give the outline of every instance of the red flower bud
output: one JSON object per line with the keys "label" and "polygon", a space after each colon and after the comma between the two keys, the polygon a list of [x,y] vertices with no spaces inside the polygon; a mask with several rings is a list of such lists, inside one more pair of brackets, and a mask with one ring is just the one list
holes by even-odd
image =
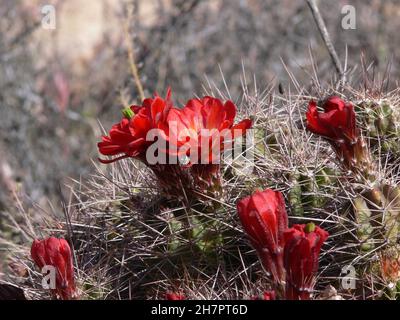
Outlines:
{"label": "red flower bud", "polygon": [[262,192],[256,192],[252,195],[239,201],[237,207],[240,219],[244,229],[249,236],[253,247],[256,249],[266,271],[271,274],[275,282],[280,283],[283,279],[284,275],[283,262],[283,253],[284,241],[283,234],[288,225],[288,219],[282,194],[279,192],[268,189]]}
{"label": "red flower bud", "polygon": [[45,266],[53,266],[56,270],[56,288],[54,291],[61,299],[68,300],[73,298],[75,292],[74,271],[71,250],[68,242],[64,239],[59,239],[52,237],[41,240],[34,240],[31,249],[31,256],[37,266],[41,269]]}
{"label": "red flower bud", "polygon": [[315,101],[311,101],[309,104],[309,108],[307,114],[307,128],[312,132],[338,142],[338,143],[342,143],[354,141],[357,137],[355,115],[354,109],[352,103],[347,103],[338,97],[334,96],[327,99],[323,105],[324,113],[319,113],[317,109],[317,105]]}
{"label": "red flower bud", "polygon": [[306,225],[295,225],[291,228],[285,231],[284,236],[285,240],[284,259],[284,264],[286,272],[286,298],[290,300],[308,300],[315,283],[315,273],[317,272],[319,263],[318,260],[321,247],[329,235],[326,231],[311,223]]}
{"label": "red flower bud", "polygon": [[185,296],[181,294],[178,293],[168,292],[165,297],[166,297],[166,300],[186,300]]}
{"label": "red flower bud", "polygon": [[365,143],[362,138],[356,125],[356,119],[353,105],[349,102],[344,101],[338,97],[334,96],[326,100],[322,106],[325,112],[321,113],[317,111],[317,105],[315,101],[310,101],[307,115],[307,130],[324,137],[329,141],[339,158],[342,162],[346,170],[350,170],[366,178],[373,177],[373,165],[370,160],[370,156]]}

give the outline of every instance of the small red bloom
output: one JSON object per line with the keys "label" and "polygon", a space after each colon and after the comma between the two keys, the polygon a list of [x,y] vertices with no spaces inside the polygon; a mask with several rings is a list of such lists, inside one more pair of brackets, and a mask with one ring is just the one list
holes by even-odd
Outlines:
{"label": "small red bloom", "polygon": [[285,231],[284,236],[285,240],[284,259],[284,264],[286,272],[286,298],[290,300],[308,300],[313,289],[315,281],[314,277],[318,269],[319,261],[318,262],[321,247],[322,245],[328,237],[329,233],[311,223],[304,225],[295,225],[291,228]]}
{"label": "small red bloom", "polygon": [[172,106],[170,99],[171,92],[169,89],[165,100],[156,95],[154,99],[149,98],[144,100],[141,106],[130,106],[135,115],[131,119],[123,118],[120,123],[113,125],[108,136],[102,136],[102,142],[98,143],[99,152],[104,155],[110,156],[119,155],[119,157],[109,160],[99,159],[103,163],[110,163],[128,157],[139,157],[144,159],[146,148],[154,142],[145,140],[149,129],[159,129],[162,135],[167,129],[167,125],[166,118]]}
{"label": "small red bloom", "polygon": [[263,300],[276,300],[276,296],[275,291],[267,291],[265,292],[264,292],[263,296]]}
{"label": "small red bloom", "polygon": [[357,137],[357,133],[354,108],[352,104],[344,101],[338,97],[334,96],[326,100],[323,105],[324,113],[318,112],[316,102],[312,100],[309,104],[309,108],[307,114],[307,127],[311,132],[341,143],[354,141]]}
{"label": "small red bloom", "polygon": [[283,262],[283,255],[284,239],[283,234],[288,225],[288,219],[282,194],[279,192],[268,189],[262,192],[257,192],[250,196],[239,201],[237,207],[240,219],[244,229],[250,237],[252,244],[257,251],[265,268],[272,276],[275,282],[280,283],[283,279],[284,275]]}
{"label": "small red bloom", "polygon": [[169,293],[166,293],[166,300],[186,300],[186,297],[184,295],[176,293],[171,292],[167,292]]}
{"label": "small red bloom", "polygon": [[382,276],[387,282],[391,282],[396,283],[400,280],[400,252],[397,250],[393,248],[394,249],[388,249],[384,251],[380,254],[380,258],[381,272]]}
{"label": "small red bloom", "polygon": [[356,125],[356,117],[353,106],[350,102],[346,102],[338,97],[334,96],[326,100],[322,106],[325,112],[321,113],[317,111],[317,105],[315,101],[310,101],[307,115],[307,129],[312,132],[326,138],[330,143],[346,170],[350,170],[355,173],[368,179],[375,179],[373,172],[374,165],[371,161],[370,154],[366,144],[361,137],[359,128]]}
{"label": "small red bloom", "polygon": [[141,153],[141,148],[140,148],[143,143],[143,139],[135,136],[133,128],[129,119],[123,118],[120,123],[113,125],[109,133],[109,136],[102,136],[102,142],[98,143],[99,152],[104,155],[120,155],[119,157],[109,160],[99,159],[103,163],[108,163],[113,162],[126,157],[134,157]]}
{"label": "small red bloom", "polygon": [[61,299],[68,300],[73,298],[75,292],[74,271],[71,250],[68,242],[64,239],[59,239],[52,237],[41,240],[34,240],[31,249],[31,256],[37,266],[41,269],[45,266],[53,266],[56,270],[56,288],[54,291]]}

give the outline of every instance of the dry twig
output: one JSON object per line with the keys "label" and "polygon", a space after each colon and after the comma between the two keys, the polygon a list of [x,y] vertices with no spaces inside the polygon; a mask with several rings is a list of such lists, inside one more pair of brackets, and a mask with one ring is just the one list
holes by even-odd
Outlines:
{"label": "dry twig", "polygon": [[345,82],[345,72],[342,66],[341,62],[335,49],[333,45],[329,34],[323,19],[321,15],[315,0],[307,0],[308,6],[310,7],[312,14],[322,38],[327,48],[334,66],[342,82]]}

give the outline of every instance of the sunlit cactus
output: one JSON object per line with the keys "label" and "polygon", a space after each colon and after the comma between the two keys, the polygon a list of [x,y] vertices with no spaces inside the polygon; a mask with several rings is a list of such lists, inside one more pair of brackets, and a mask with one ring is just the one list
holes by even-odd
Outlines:
{"label": "sunlit cactus", "polygon": [[380,148],[381,153],[386,153],[390,152],[397,155],[400,151],[399,139],[400,137],[400,128],[399,124],[400,116],[400,110],[398,102],[393,102],[387,99],[379,99],[375,100],[371,99],[360,101],[357,105],[357,110],[360,115],[361,121],[367,136],[371,138],[371,143],[373,147]]}
{"label": "sunlit cactus", "polygon": [[327,167],[316,168],[311,167],[307,168],[300,168],[290,175],[289,181],[291,185],[288,195],[290,205],[292,208],[294,215],[300,216],[304,216],[305,212],[309,213],[313,210],[323,208],[330,198],[330,191],[337,186],[337,172],[331,168]]}
{"label": "sunlit cactus", "polygon": [[[399,276],[396,269],[399,234],[400,195],[398,170],[399,164],[392,151],[381,150],[385,121],[374,122],[380,132],[377,136],[365,129],[363,115],[356,103],[360,94],[345,92],[330,102],[328,109],[356,105],[355,112],[340,114],[355,120],[344,132],[326,131],[316,123],[311,132],[307,128],[307,109],[314,100],[312,117],[320,117],[325,103],[338,93],[330,89],[326,91],[317,91],[316,96],[285,95],[275,101],[262,96],[256,99],[246,89],[237,107],[239,121],[252,115],[253,130],[239,140],[241,152],[237,158],[223,158],[221,164],[205,168],[195,164],[170,168],[152,167],[139,159],[123,159],[105,167],[98,167],[98,173],[87,181],[73,184],[74,203],[69,206],[68,223],[59,223],[56,217],[47,222],[49,230],[58,230],[57,235],[68,237],[76,257],[76,289],[81,299],[165,299],[167,293],[175,293],[187,299],[250,299],[271,291],[277,299],[349,299],[371,298],[398,299]],[[268,189],[279,195],[279,214],[284,207],[289,223],[280,229],[291,229],[291,246],[281,243],[278,248],[264,238],[254,219],[255,211],[243,204],[246,217],[240,218],[236,205]],[[23,286],[31,298],[51,297],[48,292],[40,290],[40,276],[31,263]],[[341,272],[344,267],[354,267],[357,285],[349,291],[341,286]],[[266,205],[272,198],[257,200],[257,212],[269,228],[274,228],[273,220],[269,221],[266,212],[278,207]],[[281,260],[284,248],[297,248],[303,240],[310,245],[302,251],[304,258],[291,256],[290,250],[286,249],[286,261]],[[304,262],[310,279],[295,283],[300,261]],[[314,250],[314,230],[321,239],[318,258],[309,255],[308,249]],[[29,260],[25,245],[13,246],[20,260]],[[18,277],[13,276],[11,280],[18,283]],[[16,227],[11,232],[22,232]],[[265,254],[268,242],[269,255]]]}

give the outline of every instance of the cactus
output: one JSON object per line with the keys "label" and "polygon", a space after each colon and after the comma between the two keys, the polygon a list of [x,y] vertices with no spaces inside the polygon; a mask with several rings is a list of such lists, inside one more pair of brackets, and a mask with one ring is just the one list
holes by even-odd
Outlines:
{"label": "cactus", "polygon": [[369,251],[382,244],[383,243],[394,244],[397,242],[399,234],[399,215],[400,211],[399,200],[399,187],[394,187],[387,185],[383,185],[364,192],[353,200],[353,205],[355,221],[358,225],[357,231],[357,235],[361,243],[361,250],[365,251]]}
{"label": "cactus", "polygon": [[[213,214],[209,216],[207,215],[199,215],[198,212],[190,211],[178,217],[172,217],[168,222],[170,235],[168,241],[168,252],[172,254],[176,253],[183,254],[190,254],[194,250],[204,257],[199,256],[199,258],[209,258],[215,256],[215,252],[218,248],[218,247],[223,245],[223,240],[225,237],[222,230],[221,225],[215,218]],[[202,212],[206,212],[208,210],[203,208]]]}
{"label": "cactus", "polygon": [[290,175],[289,181],[291,186],[288,193],[288,199],[294,215],[299,216],[304,216],[305,212],[309,212],[316,209],[324,207],[327,203],[329,199],[329,190],[336,187],[337,179],[337,172],[331,168],[327,167],[315,168],[309,167],[307,168],[300,168]]}
{"label": "cactus", "polygon": [[[320,225],[329,232],[330,236],[321,251],[317,290],[321,290],[328,285],[337,284],[342,268],[350,264],[356,269],[358,288],[352,291],[337,286],[334,291],[343,298],[399,298],[400,279],[388,266],[392,266],[398,252],[400,196],[399,164],[395,157],[397,136],[396,93],[386,99],[377,99],[373,101],[391,101],[379,104],[379,112],[374,104],[357,103],[357,122],[363,123],[361,139],[355,139],[359,148],[352,149],[352,144],[346,146],[351,152],[344,154],[339,153],[346,150],[338,140],[336,145],[312,135],[305,128],[305,105],[311,97],[299,93],[274,99],[257,95],[257,99],[248,97],[238,109],[254,114],[255,126],[254,164],[251,168],[246,161],[222,163],[219,169],[211,168],[204,176],[199,167],[188,169],[191,177],[179,175],[188,185],[172,184],[178,175],[161,173],[161,180],[148,168],[130,159],[125,159],[105,169],[101,167],[96,175],[74,186],[74,200],[67,222],[61,221],[59,216],[49,213],[43,221],[33,221],[26,212],[10,217],[5,223],[13,234],[26,234],[29,229],[33,237],[46,232],[69,236],[75,250],[77,282],[82,297],[93,299],[137,298],[144,299],[164,298],[166,292],[181,292],[188,299],[239,299],[259,294],[271,288],[271,279],[266,275],[239,222],[236,206],[239,200],[259,189],[271,188],[281,191],[286,200],[289,222],[314,223]],[[22,277],[9,273],[7,280],[22,287],[30,298],[47,298],[46,292],[40,289],[40,276],[29,261],[27,243],[7,243],[8,252],[14,254],[13,261],[23,261],[29,276]],[[364,93],[340,93],[350,101],[362,101]],[[315,101],[323,100],[332,94],[332,90],[315,92]],[[190,201],[185,200],[186,191],[190,191]],[[12,224],[15,219],[21,226]]]}
{"label": "cactus", "polygon": [[368,100],[363,100],[357,103],[357,110],[361,120],[365,135],[369,137],[373,148],[377,149],[378,153],[384,155],[388,153],[398,155],[400,151],[400,127],[399,123],[400,119],[400,111],[397,105],[389,99],[372,99]]}
{"label": "cactus", "polygon": [[354,199],[353,204],[355,220],[357,224],[357,230],[356,234],[361,243],[360,249],[363,251],[368,251],[372,250],[375,246],[371,239],[373,230],[371,223],[371,211],[368,206],[364,198],[359,196]]}

